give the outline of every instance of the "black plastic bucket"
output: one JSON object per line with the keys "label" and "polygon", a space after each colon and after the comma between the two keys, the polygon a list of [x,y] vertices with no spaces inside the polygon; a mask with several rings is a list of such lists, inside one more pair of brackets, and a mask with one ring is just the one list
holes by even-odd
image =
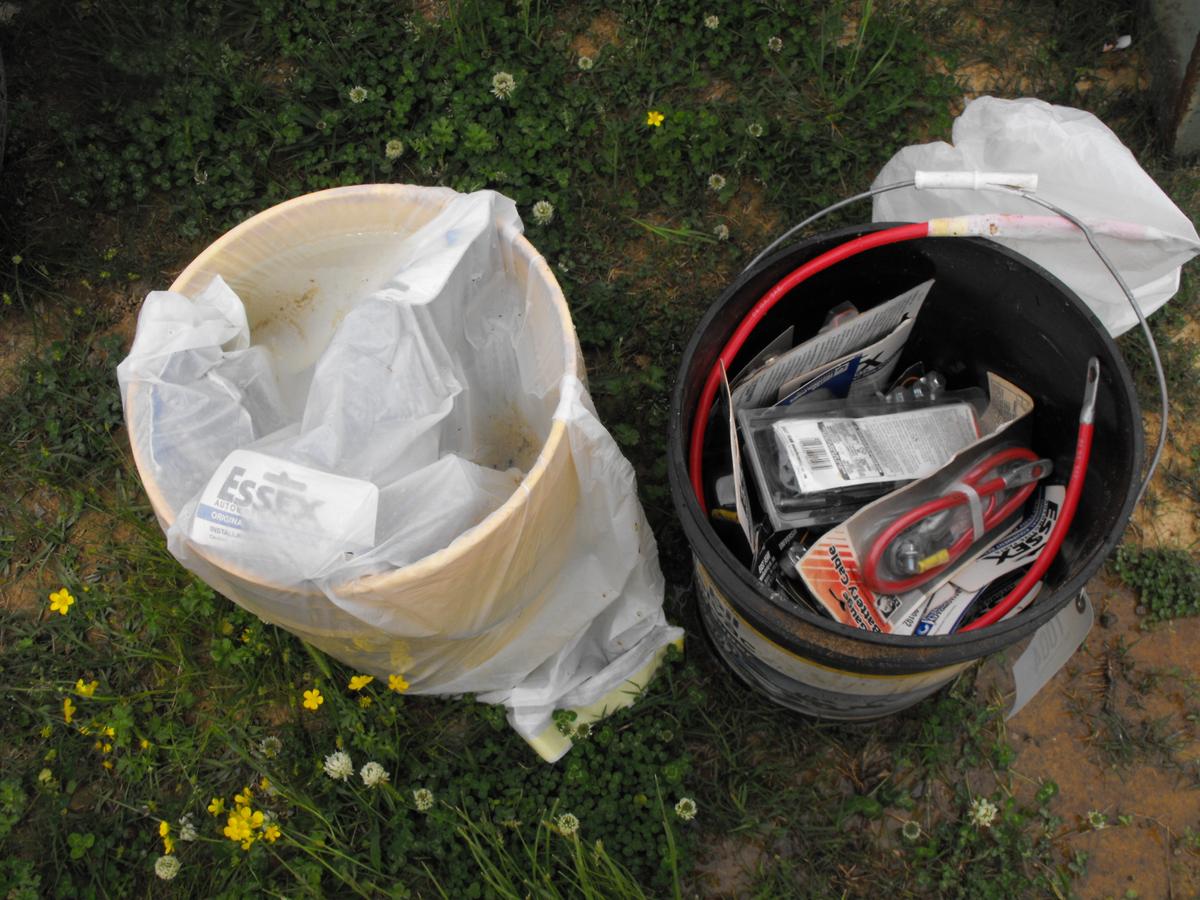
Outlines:
{"label": "black plastic bucket", "polygon": [[[784,706],[828,719],[863,720],[898,712],[934,692],[973,662],[1028,638],[1068,603],[1073,602],[1116,545],[1132,513],[1143,455],[1141,418],[1132,379],[1112,338],[1083,302],[1059,280],[1029,260],[993,242],[971,238],[928,238],[878,248],[833,266],[798,286],[767,315],[730,369],[732,374],[791,323],[798,338],[814,334],[832,307],[849,299],[862,311],[933,277],[936,281],[917,320],[897,371],[917,360],[946,374],[952,387],[983,383],[989,370],[1022,387],[1034,400],[1032,448],[1053,459],[1057,473],[1070,472],[1088,358],[1099,357],[1101,370],[1091,462],[1075,520],[1035,602],[1018,616],[975,632],[935,637],[886,636],[848,627],[776,599],[750,574],[747,558],[718,535],[696,501],[687,470],[687,444],[703,384],[726,341],[753,304],[781,278],[807,260],[858,235],[889,226],[881,224],[826,233],[779,251],[740,276],[706,312],[686,349],[671,404],[668,468],[673,498],[693,553],[697,595],[704,624],[721,656],[736,673]],[[713,421],[706,444],[706,471],[728,456],[727,427]]]}

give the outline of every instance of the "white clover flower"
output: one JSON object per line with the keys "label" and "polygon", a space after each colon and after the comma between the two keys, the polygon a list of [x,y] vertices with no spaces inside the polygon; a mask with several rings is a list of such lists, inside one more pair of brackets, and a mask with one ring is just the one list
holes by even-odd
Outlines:
{"label": "white clover flower", "polygon": [[990,828],[998,815],[998,807],[986,798],[977,798],[971,803],[968,813],[968,821],[980,829]]}
{"label": "white clover flower", "polygon": [[719,16],[711,14],[704,17],[704,27],[710,30],[715,30],[719,27],[720,21]]}
{"label": "white clover flower", "polygon": [[513,76],[507,72],[497,72],[492,79],[492,86],[491,93],[497,98],[503,100],[508,99],[516,88],[517,84]]}
{"label": "white clover flower", "polygon": [[763,126],[757,122],[753,122],[747,126],[747,133],[751,138],[760,138],[764,132]]}
{"label": "white clover flower", "polygon": [[920,824],[913,820],[906,820],[901,828],[901,833],[904,838],[909,841],[915,841],[920,838],[922,831]]}
{"label": "white clover flower", "polygon": [[726,185],[726,180],[724,176],[718,173],[714,173],[709,176],[708,181],[708,187],[714,191],[720,192]]}
{"label": "white clover flower", "polygon": [[413,790],[413,798],[416,809],[420,812],[425,812],[432,808],[434,804],[434,795],[429,789],[423,788]]}
{"label": "white clover flower", "polygon": [[532,220],[536,225],[543,226],[549,224],[553,219],[555,210],[553,204],[546,200],[539,200],[532,206]]}
{"label": "white clover flower", "polygon": [[390,778],[380,763],[369,761],[364,765],[360,771],[360,775],[365,786],[372,789],[382,783],[387,783]]}
{"label": "white clover flower", "polygon": [[364,87],[360,85],[356,85],[348,91],[348,98],[352,104],[360,104],[369,98],[369,91]]}
{"label": "white clover flower", "polygon": [[1094,830],[1102,830],[1108,827],[1107,818],[1103,812],[1092,810],[1087,813],[1087,820],[1090,827]]}
{"label": "white clover flower", "polygon": [[178,828],[179,839],[186,842],[197,841],[198,833],[191,813],[186,813],[179,819]]}
{"label": "white clover flower", "polygon": [[570,813],[565,813],[557,818],[556,822],[556,826],[560,834],[565,837],[569,837],[576,834],[580,826],[580,822],[576,816]]}
{"label": "white clover flower", "polygon": [[591,736],[592,731],[592,727],[590,723],[580,723],[576,725],[572,735],[572,740],[585,740]]}
{"label": "white clover flower", "polygon": [[588,71],[592,69],[594,65],[594,61],[590,56],[582,55],[577,59],[577,67],[582,71]]}
{"label": "white clover flower", "polygon": [[277,736],[267,736],[259,743],[259,750],[262,756],[269,759],[273,759],[277,757],[282,750],[282,742]]}
{"label": "white clover flower", "polygon": [[690,821],[695,818],[697,811],[697,805],[693,799],[684,797],[677,802],[674,808],[676,815],[683,821]]}
{"label": "white clover flower", "polygon": [[773,36],[767,40],[767,49],[776,53],[781,51],[783,46],[783,42],[781,38],[777,36]]}
{"label": "white clover flower", "polygon": [[723,241],[728,240],[730,233],[728,226],[724,222],[714,227],[713,232],[718,241]]}
{"label": "white clover flower", "polygon": [[154,865],[155,873],[160,879],[169,881],[176,877],[181,867],[178,859],[172,855],[164,855],[157,858]]}
{"label": "white clover flower", "polygon": [[385,155],[387,159],[394,160],[403,155],[405,148],[403,141],[396,139],[390,139],[385,146]]}
{"label": "white clover flower", "polygon": [[346,781],[352,776],[354,769],[351,757],[345,751],[338,751],[325,757],[324,764],[324,770],[330,779]]}

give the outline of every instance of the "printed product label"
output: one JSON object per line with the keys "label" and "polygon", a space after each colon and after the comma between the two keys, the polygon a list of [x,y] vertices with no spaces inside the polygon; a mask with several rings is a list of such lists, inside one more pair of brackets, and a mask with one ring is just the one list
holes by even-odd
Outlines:
{"label": "printed product label", "polygon": [[921,478],[937,470],[956,453],[977,439],[975,415],[969,404],[955,403],[893,414],[858,418],[783,420],[773,425],[777,441],[785,452],[803,494],[855,485]]}
{"label": "printed product label", "polygon": [[817,692],[833,692],[840,696],[838,709],[814,712],[834,718],[845,719],[875,713],[884,714],[903,707],[888,708],[887,698],[908,694],[925,694],[937,689],[971,664],[972,660],[937,669],[897,676],[871,676],[832,668],[809,661],[784,649],[757,632],[730,607],[705,568],[698,561],[695,566],[697,594],[709,624],[710,634],[725,657],[743,661],[778,673],[790,682],[797,682]]}
{"label": "printed product label", "polygon": [[205,487],[195,513],[190,536],[194,543],[220,550],[229,558],[267,559],[286,566],[303,559],[305,570],[314,570],[337,556],[365,551],[374,545],[379,489],[370,482],[334,475],[249,450],[236,450],[227,457]]}

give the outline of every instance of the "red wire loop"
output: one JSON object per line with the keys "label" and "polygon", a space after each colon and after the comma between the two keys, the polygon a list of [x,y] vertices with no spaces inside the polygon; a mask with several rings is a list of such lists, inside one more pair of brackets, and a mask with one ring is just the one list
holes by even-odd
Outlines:
{"label": "red wire loop", "polygon": [[958,629],[958,633],[968,632],[989,626],[1000,620],[1023,599],[1028,592],[1042,577],[1057,556],[1075,515],[1086,477],[1095,425],[1081,420],[1078,432],[1075,456],[1063,504],[1046,545],[1019,583],[994,607],[964,627]]}
{"label": "red wire loop", "polygon": [[[913,589],[935,577],[960,557],[978,539],[972,528],[968,528],[947,549],[948,555],[944,563],[907,578],[889,578],[884,575],[885,556],[892,543],[925,518],[969,502],[965,493],[954,491],[910,509],[885,528],[872,544],[863,565],[862,576],[868,587],[877,594],[900,594]],[[1001,467],[1016,461],[1034,461],[1039,458],[1027,447],[1011,447],[990,455],[971,468],[960,480],[975,489],[980,498],[986,500],[983,516],[985,530],[990,531],[1019,510],[1036,487],[1036,482],[1013,488],[1011,496],[1001,504],[999,500],[1005,488],[1003,478],[994,476]]]}

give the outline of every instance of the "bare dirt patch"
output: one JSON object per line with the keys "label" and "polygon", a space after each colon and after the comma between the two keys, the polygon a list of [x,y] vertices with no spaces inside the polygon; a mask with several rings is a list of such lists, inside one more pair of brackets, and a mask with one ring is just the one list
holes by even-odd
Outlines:
{"label": "bare dirt patch", "polygon": [[594,18],[588,25],[584,32],[571,40],[570,48],[578,56],[587,56],[594,60],[605,47],[612,46],[620,46],[622,21],[619,15],[611,10],[607,10]]}
{"label": "bare dirt patch", "polygon": [[767,245],[781,233],[786,226],[782,223],[779,211],[766,198],[762,187],[752,182],[742,184],[737,194],[728,207],[729,223],[730,231],[739,244],[759,249]]}
{"label": "bare dirt patch", "polygon": [[[1013,767],[1019,794],[1030,800],[1043,779],[1053,780],[1061,789],[1053,809],[1065,821],[1058,841],[1066,857],[1080,851],[1088,854],[1087,874],[1075,885],[1081,897],[1123,897],[1130,888],[1143,897],[1196,896],[1200,888],[1200,855],[1182,839],[1187,829],[1200,829],[1200,740],[1195,719],[1200,703],[1200,619],[1186,619],[1141,630],[1135,595],[1116,580],[1097,577],[1088,587],[1099,621],[1081,650],[1008,725],[1009,739],[1019,754]],[[979,675],[981,686],[995,677],[997,663],[989,660]],[[1102,827],[1089,822],[1089,812],[1104,815]],[[1130,816],[1129,825],[1118,824],[1118,816]]]}
{"label": "bare dirt patch", "polygon": [[17,612],[31,614],[48,603],[48,594],[59,587],[54,582],[54,575],[44,568],[33,568],[6,582],[0,589],[0,610],[7,612]]}
{"label": "bare dirt patch", "polygon": [[705,103],[728,102],[739,100],[737,90],[731,83],[717,79],[714,79],[708,83],[700,93],[700,99]]}
{"label": "bare dirt patch", "polygon": [[33,328],[26,318],[19,319],[14,318],[0,325],[0,397],[9,394],[19,386],[21,365],[34,351],[36,344]]}
{"label": "bare dirt patch", "polygon": [[731,836],[720,839],[704,847],[704,859],[697,864],[695,871],[696,880],[703,888],[707,897],[737,897],[748,896],[752,891],[757,871],[763,859],[765,851],[761,845],[749,838]]}
{"label": "bare dirt patch", "polygon": [[[1200,478],[1200,473],[1192,457],[1193,449],[1200,446],[1200,422],[1174,415],[1170,422],[1170,431],[1160,467],[1148,493],[1148,500],[1137,509],[1133,517],[1133,529],[1144,546],[1169,547],[1194,551],[1200,547],[1200,511],[1192,497],[1170,483],[1169,474],[1186,479],[1190,473]],[[1157,439],[1158,417],[1148,414],[1144,416],[1148,440]]]}

